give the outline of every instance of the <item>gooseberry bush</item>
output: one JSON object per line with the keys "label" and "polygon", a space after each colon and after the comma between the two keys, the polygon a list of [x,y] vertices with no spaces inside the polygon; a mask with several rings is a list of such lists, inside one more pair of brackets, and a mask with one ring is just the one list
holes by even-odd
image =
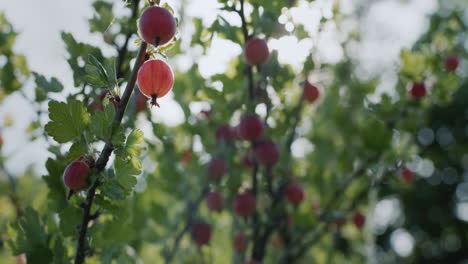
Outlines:
{"label": "gooseberry bush", "polygon": [[[219,13],[208,26],[201,18],[186,19],[183,5],[177,10],[164,1],[125,1],[129,16],[114,17],[115,2],[98,0],[92,3],[96,13],[89,21],[91,32],[102,35],[104,42],[115,49],[115,56],[105,56],[99,47],[88,44],[66,32],[61,35],[68,52],[67,61],[73,73],[74,88],[66,90],[57,77],[48,78],[27,68],[26,57],[14,53],[12,46],[16,34],[4,17],[0,17],[0,53],[7,59],[0,77],[0,100],[18,93],[37,110],[37,118],[28,129],[32,141],[43,137],[51,156],[44,165],[48,173],[40,178],[28,169],[24,175],[11,175],[3,164],[9,157],[1,155],[0,166],[7,180],[1,182],[2,202],[8,205],[0,221],[3,257],[9,262],[14,255],[17,263],[268,263],[402,263],[401,258],[389,244],[392,238],[388,230],[408,229],[418,240],[435,227],[422,224],[427,216],[411,214],[411,208],[427,206],[413,203],[420,197],[438,192],[431,180],[448,166],[461,174],[466,162],[463,147],[466,142],[463,124],[468,88],[466,81],[466,26],[460,8],[452,7],[432,15],[429,29],[410,50],[402,50],[396,75],[397,81],[391,91],[376,94],[381,75],[369,80],[359,76],[352,54],[345,53],[341,61],[335,64],[322,63],[312,48],[300,70],[280,62],[277,50],[272,50],[268,42],[292,35],[300,40],[317,38],[291,17],[289,10],[299,5],[314,8],[312,1],[218,0]],[[187,70],[174,67],[177,56],[189,56],[196,48],[206,55],[216,37],[238,45],[242,52],[230,61],[226,72],[203,77],[195,60]],[[410,221],[397,223],[378,233],[372,215],[379,202],[396,196]],[[169,94],[182,109],[185,121],[175,126],[169,126],[155,119],[167,105]],[[435,257],[421,252],[428,246],[421,244],[407,260],[409,264],[443,259],[444,251]],[[332,22],[339,28],[354,15],[339,12],[338,0],[332,17],[322,17],[321,25]],[[441,127],[456,131],[450,143],[437,131],[437,141],[426,139]],[[343,45],[357,41],[358,28],[347,34]],[[28,79],[35,82],[34,98],[24,92]],[[461,245],[447,254],[463,250],[468,243],[461,235],[455,239]],[[296,29],[287,31],[278,19],[284,16]],[[194,29],[191,39],[182,39],[183,28]],[[437,242],[447,237],[426,235]],[[443,215],[458,222],[452,211]],[[453,117],[458,119],[445,125],[444,119]],[[425,192],[415,195],[423,185]],[[428,160],[433,168],[428,172]]]}

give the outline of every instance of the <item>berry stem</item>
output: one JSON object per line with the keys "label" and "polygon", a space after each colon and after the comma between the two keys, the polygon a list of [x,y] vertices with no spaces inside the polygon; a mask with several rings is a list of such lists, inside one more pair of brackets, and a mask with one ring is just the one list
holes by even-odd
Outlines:
{"label": "berry stem", "polygon": [[160,107],[160,106],[157,102],[157,94],[153,94],[151,97],[151,103],[150,101],[151,106],[155,106]]}
{"label": "berry stem", "polygon": [[[138,70],[143,63],[145,59],[147,44],[143,41],[141,44],[130,78],[117,108],[112,126],[111,133],[108,138],[111,139],[114,132],[120,125],[131,94],[134,89],[137,77]],[[89,223],[92,219],[90,212],[95,194],[96,190],[100,183],[97,179],[87,192],[86,201],[83,208],[83,214],[81,223],[79,228],[75,264],[83,264],[85,260],[87,248],[86,241],[88,226]],[[105,145],[95,165],[96,173],[102,172],[105,168],[113,149],[111,141],[110,139]]]}

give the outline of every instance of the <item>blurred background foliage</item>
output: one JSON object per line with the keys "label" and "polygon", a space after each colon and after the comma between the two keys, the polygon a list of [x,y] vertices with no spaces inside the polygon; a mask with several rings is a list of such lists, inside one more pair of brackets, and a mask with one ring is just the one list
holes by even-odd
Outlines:
{"label": "blurred background foliage", "polygon": [[[338,64],[325,64],[316,59],[313,50],[301,70],[294,70],[290,65],[279,63],[277,51],[273,52],[267,65],[254,71],[254,81],[262,88],[256,96],[256,111],[268,124],[266,135],[281,146],[281,162],[272,169],[276,184],[294,177],[305,188],[306,200],[297,208],[283,202],[280,208],[289,218],[272,219],[270,215],[271,198],[262,191],[257,198],[261,223],[277,221],[278,229],[269,240],[264,263],[278,263],[305,248],[301,255],[288,263],[466,263],[468,242],[466,231],[468,215],[466,172],[468,168],[467,139],[468,83],[466,2],[446,8],[441,0],[439,10],[431,15],[429,28],[412,48],[401,52],[397,81],[393,90],[378,94],[378,100],[371,100],[382,81],[378,76],[372,79],[363,78],[356,71],[357,64],[348,53]],[[218,142],[215,135],[216,129],[223,125],[236,126],[240,118],[249,109],[245,58],[241,55],[230,61],[225,73],[203,78],[196,62],[187,69],[175,69],[174,99],[183,109],[184,123],[171,127],[155,121],[149,113],[158,109],[138,109],[136,92],[132,98],[116,142],[122,149],[103,174],[105,183],[98,193],[93,208],[101,214],[90,226],[91,256],[88,263],[167,263],[175,243],[179,248],[173,257],[173,263],[242,263],[246,257],[231,250],[233,235],[240,231],[252,236],[253,223],[233,216],[231,207],[233,196],[250,185],[251,170],[243,166],[242,159],[250,150],[246,141]],[[26,58],[13,52],[14,41],[17,34],[4,16],[0,16],[0,57],[3,65],[0,74],[0,100],[13,93],[20,93],[25,81],[35,81],[35,97],[28,100],[37,107],[38,117],[28,129],[32,139],[45,136],[52,156],[46,163],[47,175],[38,175],[31,169],[20,175],[11,175],[2,164],[7,157],[1,157],[0,204],[0,263],[22,263],[11,255],[27,253],[29,263],[70,263],[75,253],[76,227],[80,222],[83,195],[76,195],[68,202],[61,179],[64,168],[83,153],[97,156],[106,139],[100,128],[110,124],[114,108],[105,102],[105,111],[100,113],[89,107],[104,89],[112,89],[114,94],[120,94],[130,74],[137,45],[129,40],[137,32],[136,21],[146,1],[127,1],[129,11],[127,16],[115,17],[111,1],[94,1],[95,16],[89,21],[91,32],[101,34],[108,46],[115,47],[115,56],[105,57],[100,48],[75,39],[72,34],[63,31],[62,38],[68,51],[67,60],[73,72],[74,91],[66,94],[66,104],[49,104],[49,112],[75,109],[71,116],[79,130],[70,133],[65,127],[47,127],[41,116],[47,114],[46,103],[64,92],[60,81],[28,70]],[[240,2],[219,0],[219,14],[210,26],[204,25],[201,19],[185,20],[183,8],[176,13],[180,29],[188,25],[194,28],[189,48],[200,48],[206,55],[214,35],[244,46],[243,28],[224,17],[228,14],[235,15]],[[289,32],[277,20],[299,2],[279,0],[266,1],[248,0],[248,34],[270,39],[293,35],[299,39],[312,38],[299,24]],[[214,227],[210,245],[198,248],[184,231],[193,219],[203,219]],[[208,160],[221,155],[228,163],[228,172],[219,183],[209,183],[206,171]],[[322,94],[320,102],[297,108],[305,79],[318,84]],[[219,213],[209,211],[202,200],[207,188],[221,192],[225,198],[226,209]],[[429,90],[428,95],[420,100],[412,99],[408,91],[412,83],[424,81]],[[187,52],[178,39],[169,50],[154,55],[159,58],[169,58]],[[463,61],[456,72],[446,72],[443,59],[454,54]],[[351,216],[357,210],[364,212],[368,220],[363,231],[351,224]],[[332,16],[321,21],[334,20],[340,28],[347,17],[360,14],[340,14],[337,1]],[[298,108],[301,116],[293,143],[288,141]],[[400,174],[405,167],[416,173],[414,181],[402,178]],[[359,40],[359,31],[347,34],[343,43]],[[259,172],[261,180],[267,176],[262,167]],[[342,219],[348,220],[343,226],[335,222]],[[117,43],[116,38],[122,38],[126,41]],[[138,128],[146,127],[144,135]],[[139,150],[141,140],[145,148]]]}

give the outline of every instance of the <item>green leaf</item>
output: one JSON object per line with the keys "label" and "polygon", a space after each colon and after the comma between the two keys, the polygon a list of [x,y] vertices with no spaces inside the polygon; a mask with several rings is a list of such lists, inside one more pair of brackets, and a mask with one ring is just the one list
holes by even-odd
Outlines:
{"label": "green leaf", "polygon": [[82,213],[81,210],[70,205],[65,208],[59,215],[60,221],[60,229],[65,236],[71,236],[75,234],[76,232],[77,225],[79,225],[81,221],[81,217]]}
{"label": "green leaf", "polygon": [[121,158],[120,156],[116,156],[115,160],[114,165],[115,174],[119,183],[124,189],[129,194],[133,187],[136,185],[137,181],[136,177],[131,175],[137,175],[141,173],[141,164],[139,160],[135,158],[125,159]]}
{"label": "green leaf", "polygon": [[74,99],[69,99],[67,103],[54,101],[49,102],[49,117],[51,120],[45,127],[45,131],[58,142],[61,143],[69,142],[82,135],[89,123],[90,117],[82,103]]}
{"label": "green leaf", "polygon": [[426,67],[425,63],[425,59],[423,55],[419,53],[408,51],[410,50],[403,50],[400,55],[401,61],[402,61],[401,72],[416,80],[419,80]]}
{"label": "green leaf", "polygon": [[63,86],[57,78],[53,77],[49,81],[42,75],[38,73],[34,72],[33,73],[37,87],[44,89],[47,93],[50,92],[60,92],[62,91],[64,87]]}
{"label": "green leaf", "polygon": [[104,111],[97,111],[92,115],[90,129],[92,134],[96,136],[97,138],[102,140],[107,141],[111,135],[112,129],[112,125],[115,115],[115,108],[113,104],[109,102],[106,98],[103,102],[104,107]]}
{"label": "green leaf", "polygon": [[33,208],[27,207],[23,216],[16,225],[11,226],[17,231],[15,241],[9,240],[8,242],[10,247],[15,255],[26,253],[28,257],[28,263],[50,263],[52,260],[52,253],[47,244],[47,234],[38,213]]}
{"label": "green leaf", "polygon": [[61,210],[65,207],[67,203],[66,198],[66,190],[62,180],[62,176],[65,166],[59,162],[50,158],[46,161],[46,168],[49,174],[42,177],[46,183],[49,189],[48,195],[49,209],[53,210],[57,212]]}
{"label": "green leaf", "polygon": [[141,153],[144,148],[140,146],[144,139],[144,134],[141,130],[135,129],[137,130],[132,131],[127,138],[126,142],[124,147],[116,151],[116,155],[120,156],[124,158],[129,157],[136,157],[140,156]]}

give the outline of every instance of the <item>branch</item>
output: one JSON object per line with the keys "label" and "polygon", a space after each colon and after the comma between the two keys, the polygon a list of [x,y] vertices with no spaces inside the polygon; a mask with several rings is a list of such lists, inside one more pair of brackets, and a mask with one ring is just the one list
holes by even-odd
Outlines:
{"label": "branch", "polygon": [[[369,165],[380,158],[381,154],[376,154],[371,157],[367,159],[364,163],[345,180],[342,185],[337,188],[328,202],[323,211],[318,218],[324,222],[313,234],[310,239],[302,243],[299,247],[295,254],[289,254],[279,261],[284,264],[292,263],[303,255],[307,250],[321,239],[323,235],[327,232],[329,227],[333,221],[330,221],[328,218],[332,210],[334,204],[339,201],[343,198],[346,191],[351,184],[353,182],[361,176],[364,175],[364,171],[368,169]],[[360,194],[359,196],[352,201],[351,206],[356,208],[357,202],[362,198]],[[367,193],[367,189],[365,189],[361,194]]]}
{"label": "branch", "polygon": [[[118,51],[117,68],[116,66],[117,72],[117,79],[121,78],[123,74],[122,65],[123,67],[123,62],[125,61],[125,57],[127,53],[128,49],[128,44],[130,39],[135,31],[132,27],[127,33],[125,37],[125,41],[122,47],[118,48],[117,53]],[[134,4],[132,8],[132,14],[130,18],[130,24],[132,25],[136,24],[133,22],[136,21],[138,13],[138,9],[140,0],[134,0]]]}
{"label": "branch", "polygon": [[294,122],[292,128],[291,133],[288,138],[286,142],[286,146],[285,146],[287,155],[288,157],[291,151],[291,146],[293,142],[294,138],[296,134],[296,130],[299,123],[301,117],[300,116],[304,100],[304,90],[301,94],[298,104],[296,107],[296,109],[294,111]]}
{"label": "branch", "polygon": [[[143,63],[145,58],[147,44],[143,41],[140,47],[130,79],[128,82],[120,102],[119,102],[112,126],[111,134],[109,138],[111,139],[114,132],[120,125],[127,105],[136,82],[138,70]],[[91,209],[96,190],[100,183],[97,179],[88,191],[85,202],[83,205],[83,215],[80,227],[79,228],[79,235],[77,245],[77,250],[75,260],[75,264],[83,264],[86,256],[86,236],[89,222],[91,221],[90,216]],[[104,170],[111,154],[114,149],[110,139],[105,145],[94,167],[98,173]]]}
{"label": "branch", "polygon": [[187,206],[187,210],[188,214],[186,223],[184,227],[177,235],[171,250],[166,254],[165,260],[166,264],[168,264],[172,262],[174,256],[178,249],[180,244],[180,242],[184,235],[189,231],[190,227],[193,222],[195,213],[198,209],[199,206],[209,189],[209,185],[206,185],[202,191],[199,197],[192,203],[189,202]]}

